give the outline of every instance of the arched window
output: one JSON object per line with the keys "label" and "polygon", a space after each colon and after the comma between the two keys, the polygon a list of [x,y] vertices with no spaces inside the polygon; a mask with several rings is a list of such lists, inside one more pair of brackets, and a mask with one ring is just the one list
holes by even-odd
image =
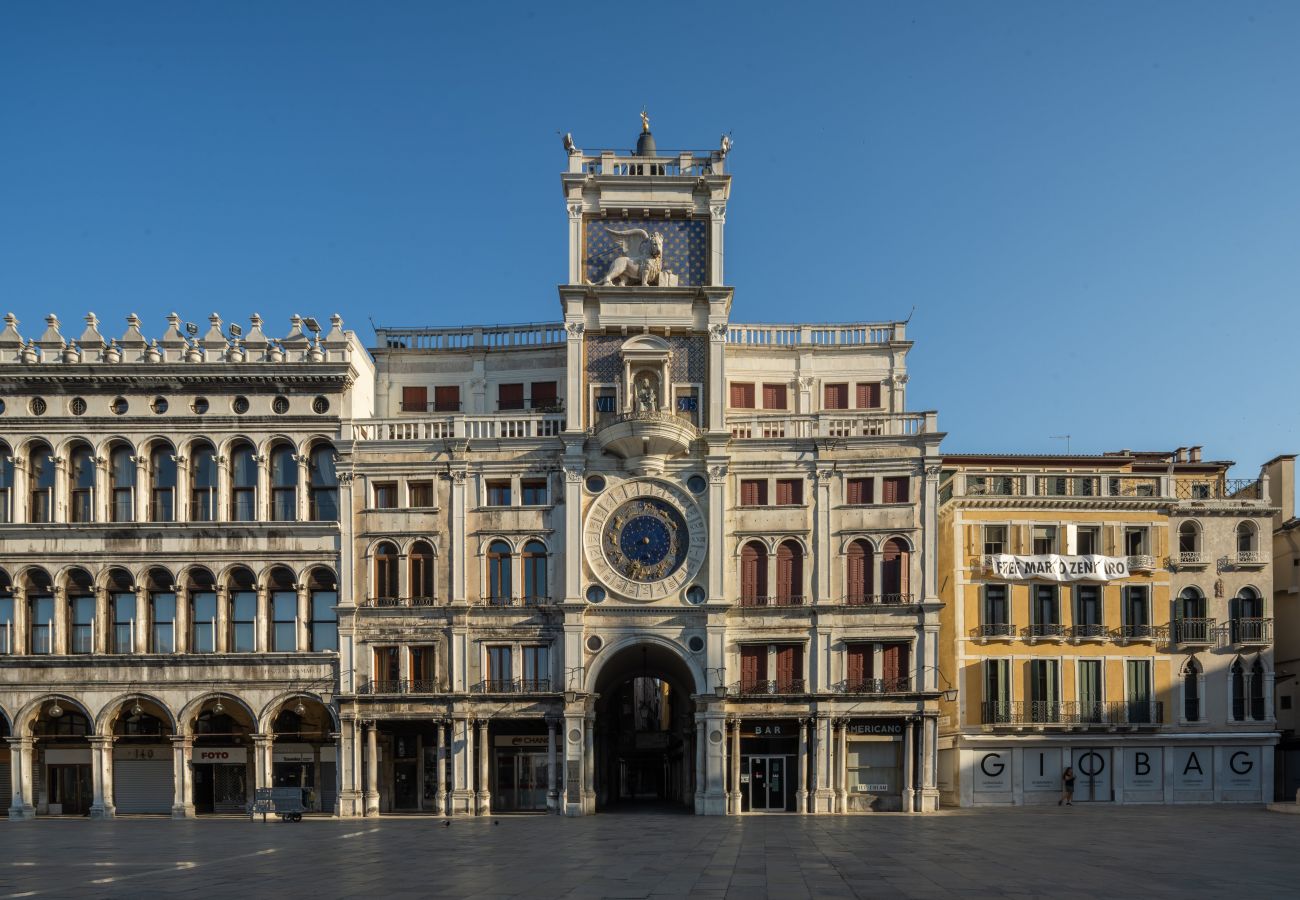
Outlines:
{"label": "arched window", "polygon": [[542,603],[548,595],[547,554],[545,546],[539,541],[531,540],[525,544],[522,553],[524,588],[524,602],[528,605],[536,605]]}
{"label": "arched window", "polygon": [[78,568],[70,571],[66,578],[66,590],[68,610],[69,634],[68,652],[74,654],[89,654],[94,652],[96,601],[93,579],[88,571]]}
{"label": "arched window", "polygon": [[428,605],[434,598],[434,561],[432,545],[425,541],[415,541],[412,546],[409,554],[410,572],[410,589],[413,605]]}
{"label": "arched window", "polygon": [[47,443],[37,441],[29,445],[27,451],[28,460],[29,522],[41,524],[52,522],[52,517],[55,468],[51,458],[52,451]]}
{"label": "arched window", "polygon": [[310,617],[308,631],[311,651],[338,651],[338,619],[336,609],[338,602],[337,580],[333,572],[325,567],[317,567],[310,572],[307,583],[309,592],[309,611]]}
{"label": "arched window", "polygon": [[272,652],[293,652],[298,650],[298,596],[293,572],[285,567],[277,567],[272,570],[268,581],[271,621],[268,650]]}
{"label": "arched window", "polygon": [[373,595],[374,599],[393,601],[399,597],[398,559],[397,547],[389,542],[382,542],[375,548],[374,561],[374,574]]}
{"label": "arched window", "polygon": [[1244,721],[1246,717],[1246,682],[1245,669],[1240,658],[1233,661],[1230,671],[1231,703],[1232,720],[1237,721]]}
{"label": "arched window", "polygon": [[298,469],[293,447],[287,444],[279,444],[272,449],[270,462],[272,521],[294,521],[297,517],[296,501]]}
{"label": "arched window", "polygon": [[86,444],[78,444],[72,450],[69,457],[68,477],[69,483],[69,522],[86,523],[94,521],[95,462],[92,448]]}
{"label": "arched window", "polygon": [[1188,557],[1199,557],[1200,547],[1200,532],[1195,522],[1185,521],[1179,527],[1179,552],[1184,555],[1185,562]]}
{"label": "arched window", "polygon": [[310,493],[310,520],[315,521],[335,521],[339,520],[338,484],[335,449],[330,443],[319,443],[312,447],[310,455],[309,473]]}
{"label": "arched window", "polygon": [[171,574],[166,569],[156,568],[148,571],[146,578],[150,616],[150,636],[148,652],[158,654],[167,654],[174,653],[176,648],[176,625],[177,599]]}
{"label": "arched window", "polygon": [[128,654],[135,652],[135,639],[137,612],[137,602],[132,575],[124,569],[114,569],[109,572],[106,580],[109,596],[111,627],[109,652],[117,654]]}
{"label": "arched window", "polygon": [[193,653],[213,653],[216,649],[218,603],[214,577],[211,572],[202,568],[194,568],[188,573],[186,592],[189,598],[190,620],[190,632],[189,651]]}
{"label": "arched window", "polygon": [[803,552],[801,546],[794,541],[786,540],[778,546],[776,555],[777,571],[777,583],[776,600],[779,605],[798,605],[803,603]]}
{"label": "arched window", "polygon": [[228,589],[230,609],[228,641],[227,645],[230,652],[243,653],[255,652],[256,647],[257,592],[255,576],[250,569],[239,567],[231,571],[228,580]]}
{"label": "arched window", "polygon": [[910,553],[906,543],[898,538],[891,538],[882,547],[882,583],[881,590],[884,602],[905,602],[909,600],[909,591]]}
{"label": "arched window", "polygon": [[874,549],[869,542],[859,539],[850,543],[846,555],[846,603],[853,605],[866,604],[874,591]]}
{"label": "arched window", "polygon": [[1271,637],[1270,622],[1264,618],[1263,600],[1257,591],[1250,587],[1244,587],[1230,602],[1231,639],[1233,643],[1261,644],[1270,642]]}
{"label": "arched window", "polygon": [[155,444],[150,453],[151,501],[150,522],[171,522],[175,520],[175,492],[177,484],[177,467],[173,447],[161,442]]}
{"label": "arched window", "polygon": [[231,508],[230,517],[231,521],[255,521],[257,516],[257,488],[258,466],[254,447],[248,443],[241,443],[234,446],[230,453]]}
{"label": "arched window", "polygon": [[1257,531],[1253,523],[1249,522],[1240,522],[1236,528],[1237,550],[1238,554],[1244,554],[1253,553],[1257,548],[1256,543]]}
{"label": "arched window", "polygon": [[54,652],[53,644],[55,612],[53,586],[49,574],[42,569],[37,568],[28,570],[25,574],[28,620],[29,654],[50,654]]}
{"label": "arched window", "polygon": [[1176,602],[1175,613],[1175,624],[1179,642],[1205,643],[1209,638],[1209,621],[1206,617],[1206,602],[1202,593],[1196,587],[1187,587],[1181,591]]}
{"label": "arched window", "polygon": [[15,616],[13,587],[10,575],[4,570],[0,568],[0,655],[10,655],[16,652],[16,645],[14,635]]}
{"label": "arched window", "polygon": [[512,555],[510,546],[506,542],[498,540],[490,544],[487,555],[488,571],[487,598],[491,603],[499,605],[509,605],[512,594]]}
{"label": "arched window", "polygon": [[1251,670],[1249,693],[1249,707],[1250,717],[1258,722],[1266,719],[1265,700],[1265,671],[1262,662],[1257,658]]}
{"label": "arched window", "polygon": [[13,501],[14,465],[12,452],[8,445],[0,441],[0,523],[8,523],[13,521]]}
{"label": "arched window", "polygon": [[768,583],[767,570],[768,554],[765,546],[756,540],[743,545],[741,552],[741,606],[759,606],[766,605],[768,601]]}
{"label": "arched window", "polygon": [[123,444],[117,444],[111,450],[109,460],[110,487],[111,493],[110,520],[116,522],[134,522],[134,500],[136,481],[136,465],[133,458],[133,448]]}
{"label": "arched window", "polygon": [[211,444],[204,442],[191,445],[190,456],[190,521],[207,522],[215,521],[218,481],[217,467],[215,450]]}
{"label": "arched window", "polygon": [[1184,720],[1191,722],[1200,721],[1202,717],[1201,708],[1201,693],[1200,686],[1202,669],[1197,661],[1190,657],[1183,670],[1183,682]]}

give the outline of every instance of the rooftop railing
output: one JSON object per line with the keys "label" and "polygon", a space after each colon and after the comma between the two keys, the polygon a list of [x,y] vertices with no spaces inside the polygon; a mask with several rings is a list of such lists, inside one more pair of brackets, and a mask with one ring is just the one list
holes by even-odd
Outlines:
{"label": "rooftop railing", "polygon": [[727,329],[727,344],[767,347],[857,347],[905,340],[905,322],[888,322],[884,323],[803,324],[753,324],[731,323]]}
{"label": "rooftop railing", "polygon": [[566,420],[565,413],[522,412],[491,415],[439,415],[430,416],[408,415],[401,418],[380,418],[344,423],[344,438],[360,442],[399,441],[422,441],[458,438],[465,439],[519,439],[555,437],[564,431]]}
{"label": "rooftop railing", "polygon": [[420,327],[379,327],[375,329],[379,348],[391,350],[460,350],[538,348],[563,346],[568,338],[563,322],[536,323],[428,328]]}
{"label": "rooftop railing", "polygon": [[815,438],[886,437],[912,436],[938,432],[937,412],[905,413],[874,413],[845,411],[841,412],[806,415],[779,414],[775,415],[728,415],[727,422],[733,439],[742,440]]}
{"label": "rooftop railing", "polygon": [[577,152],[570,155],[568,172],[577,174],[620,177],[637,176],[679,177],[683,176],[698,177],[709,175],[721,175],[725,173],[725,158],[719,151],[703,152],[686,150],[677,152],[666,150],[658,151],[655,156],[640,156],[629,150],[602,149],[593,151]]}

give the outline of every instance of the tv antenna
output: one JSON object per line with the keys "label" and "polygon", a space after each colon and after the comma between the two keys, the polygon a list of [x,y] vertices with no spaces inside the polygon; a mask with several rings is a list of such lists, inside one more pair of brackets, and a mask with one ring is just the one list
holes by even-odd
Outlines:
{"label": "tv antenna", "polygon": [[1057,435],[1049,436],[1049,439],[1058,440],[1065,440],[1067,447],[1066,454],[1070,456],[1071,448],[1071,435],[1067,434],[1062,435]]}

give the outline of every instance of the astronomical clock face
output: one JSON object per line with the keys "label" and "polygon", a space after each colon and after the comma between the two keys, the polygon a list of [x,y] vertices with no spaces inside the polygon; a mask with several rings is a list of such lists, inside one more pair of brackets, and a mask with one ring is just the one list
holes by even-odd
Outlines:
{"label": "astronomical clock face", "polygon": [[681,592],[702,563],[706,547],[705,521],[692,499],[674,485],[660,481],[640,480],[624,483],[610,488],[598,496],[590,511],[584,531],[584,542],[588,561],[596,575],[607,588],[629,599],[640,600],[662,599]]}

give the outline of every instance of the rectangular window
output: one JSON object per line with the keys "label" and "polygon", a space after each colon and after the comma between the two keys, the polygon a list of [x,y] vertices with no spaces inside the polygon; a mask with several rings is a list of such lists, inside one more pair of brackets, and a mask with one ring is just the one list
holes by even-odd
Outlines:
{"label": "rectangular window", "polygon": [[397,484],[394,482],[386,482],[374,484],[374,508],[379,509],[394,509],[398,507],[397,494]]}
{"label": "rectangular window", "polygon": [[797,693],[802,693],[804,688],[803,669],[803,645],[798,645],[778,647],[776,655],[777,674],[776,685],[777,692],[782,694]]}
{"label": "rectangular window", "polygon": [[1048,525],[1035,525],[1032,531],[1032,552],[1036,555],[1057,554],[1057,527]]}
{"label": "rectangular window", "polygon": [[1008,585],[1003,584],[989,584],[984,586],[984,624],[990,628],[995,629],[994,634],[1006,634],[1010,624],[1010,610]]}
{"label": "rectangular window", "polygon": [[30,617],[29,634],[30,640],[29,647],[31,654],[51,654],[53,650],[52,641],[53,637],[54,597],[37,597],[30,600],[28,609]]}
{"label": "rectangular window", "polygon": [[433,483],[429,481],[408,483],[408,504],[410,508],[431,508],[435,506],[434,499]]}
{"label": "rectangular window", "polygon": [[400,659],[398,647],[375,647],[374,652],[374,662],[372,690],[376,693],[397,693],[400,689]]}
{"label": "rectangular window", "polygon": [[415,646],[409,648],[409,669],[412,682],[410,689],[416,693],[428,693],[436,690],[434,666],[434,648]]}
{"label": "rectangular window", "polygon": [[1058,633],[1060,622],[1059,599],[1059,589],[1057,585],[1051,584],[1032,584],[1032,625],[1041,629],[1036,636],[1047,636]]}
{"label": "rectangular window", "polygon": [[776,486],[777,505],[803,505],[803,479],[777,479]]}
{"label": "rectangular window", "polygon": [[766,479],[741,479],[741,506],[756,506],[767,505],[768,493]]}
{"label": "rectangular window", "polygon": [[1148,589],[1146,585],[1127,585],[1123,587],[1124,601],[1123,616],[1125,626],[1147,628],[1150,623],[1149,598]]}
{"label": "rectangular window", "polygon": [[295,591],[274,591],[271,595],[272,613],[273,617],[270,650],[274,652],[292,652],[297,650],[297,595]]}
{"label": "rectangular window", "polygon": [[512,648],[505,646],[493,646],[487,648],[488,676],[488,689],[494,691],[503,691],[510,690],[513,685]]}
{"label": "rectangular window", "polygon": [[1077,694],[1080,720],[1086,723],[1100,723],[1104,720],[1103,711],[1104,696],[1102,690],[1102,661],[1093,659],[1079,661],[1077,672]]}
{"label": "rectangular window", "polygon": [[150,652],[160,654],[167,654],[175,652],[176,595],[172,593],[157,593],[152,596],[151,605],[152,629],[151,633]]}
{"label": "rectangular window", "polygon": [[192,615],[191,628],[191,653],[215,653],[216,643],[217,596],[215,592],[206,591],[193,593],[191,604]]}
{"label": "rectangular window", "polygon": [[1155,705],[1152,701],[1152,660],[1126,660],[1126,688],[1127,714],[1126,721],[1132,723],[1151,723],[1157,721]]}
{"label": "rectangular window", "polygon": [[846,647],[846,687],[849,692],[869,692],[872,686],[870,682],[874,679],[874,649],[871,643],[848,643]]}
{"label": "rectangular window", "polygon": [[881,409],[881,383],[859,383],[856,387],[857,409]]}
{"label": "rectangular window", "polygon": [[783,384],[774,384],[764,383],[763,388],[763,408],[773,410],[784,410],[788,409],[787,386]]}
{"label": "rectangular window", "polygon": [[315,590],[311,592],[310,611],[311,616],[309,632],[311,644],[310,650],[317,651],[338,651],[338,632],[336,607],[338,602],[337,591]]}
{"label": "rectangular window", "polygon": [[893,643],[882,645],[882,670],[881,674],[884,690],[891,692],[901,692],[909,690],[910,680],[910,644]]}
{"label": "rectangular window", "polygon": [[511,506],[511,482],[507,480],[491,480],[486,483],[486,506]]}
{"label": "rectangular window", "polygon": [[747,692],[767,692],[767,646],[763,645],[741,646],[741,690]]}
{"label": "rectangular window", "polygon": [[1094,555],[1100,553],[1101,544],[1100,537],[1100,529],[1094,526],[1078,527],[1076,535],[1076,555]]}
{"label": "rectangular window", "polygon": [[830,410],[841,410],[848,409],[849,385],[845,384],[824,384],[824,408]]}
{"label": "rectangular window", "polygon": [[230,651],[238,653],[250,653],[255,651],[255,628],[257,605],[257,595],[255,591],[234,591],[231,595]]}
{"label": "rectangular window", "polygon": [[113,622],[112,644],[110,651],[117,654],[126,654],[134,652],[134,636],[136,612],[136,596],[130,593],[118,593],[111,595]]}
{"label": "rectangular window", "polygon": [[457,384],[449,386],[434,386],[434,410],[438,412],[459,412],[461,408],[460,388]]}
{"label": "rectangular window", "polygon": [[846,503],[850,505],[868,505],[874,503],[874,478],[847,478],[846,483]]}
{"label": "rectangular window", "polygon": [[1056,722],[1060,720],[1061,712],[1059,690],[1059,666],[1057,660],[1035,659],[1028,662],[1029,711],[1031,722]]}
{"label": "rectangular window", "polygon": [[753,383],[741,383],[733,382],[730,386],[730,407],[740,409],[755,409],[755,387]]}
{"label": "rectangular window", "polygon": [[427,386],[402,386],[401,412],[407,412],[422,413],[427,411]]}
{"label": "rectangular window", "polygon": [[557,381],[545,381],[543,382],[532,382],[530,386],[530,408],[541,411],[558,411],[559,404],[557,388]]}
{"label": "rectangular window", "polygon": [[901,745],[893,742],[849,739],[846,743],[846,764],[847,790],[853,794],[899,795],[901,781],[900,772]]}
{"label": "rectangular window", "polygon": [[1149,530],[1145,527],[1135,527],[1131,526],[1125,528],[1124,537],[1125,554],[1129,556],[1149,555],[1149,537]]}
{"label": "rectangular window", "polygon": [[1007,552],[1008,544],[1008,527],[1004,525],[984,525],[982,529],[983,533],[983,554],[1003,554]]}
{"label": "rectangular window", "polygon": [[505,411],[522,410],[524,406],[524,383],[510,383],[498,385],[498,411]]}
{"label": "rectangular window", "polygon": [[983,720],[985,724],[1007,723],[1011,721],[1011,700],[1010,659],[989,659],[985,661],[984,684],[984,713]]}
{"label": "rectangular window", "polygon": [[72,622],[70,648],[72,654],[91,654],[94,650],[94,626],[96,607],[95,596],[80,596],[70,599],[70,611]]}
{"label": "rectangular window", "polygon": [[541,506],[547,504],[547,479],[526,479],[521,482],[521,503],[526,506]]}
{"label": "rectangular window", "polygon": [[1076,626],[1091,629],[1100,629],[1103,621],[1102,598],[1101,588],[1094,585],[1081,585],[1074,586],[1075,602],[1075,608],[1074,613]]}
{"label": "rectangular window", "polygon": [[907,503],[910,499],[910,480],[906,475],[896,477],[886,477],[882,479],[882,503],[887,504]]}
{"label": "rectangular window", "polygon": [[523,691],[548,691],[550,687],[550,669],[549,646],[526,646],[522,648],[523,680]]}

